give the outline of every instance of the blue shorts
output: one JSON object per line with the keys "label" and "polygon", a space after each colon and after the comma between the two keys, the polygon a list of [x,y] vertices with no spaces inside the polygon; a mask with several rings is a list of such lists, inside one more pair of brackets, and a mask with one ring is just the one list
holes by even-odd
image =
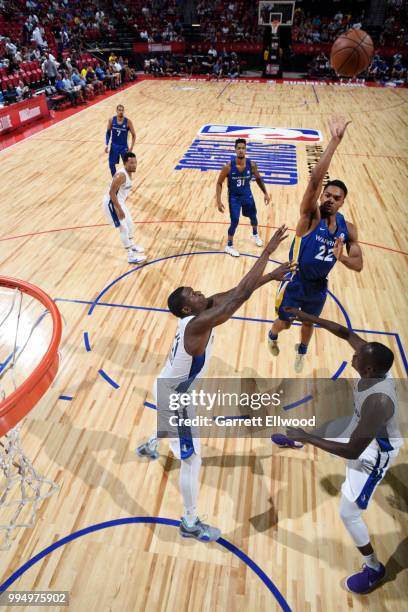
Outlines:
{"label": "blue shorts", "polygon": [[248,198],[239,198],[232,196],[229,197],[229,208],[231,220],[238,220],[242,209],[242,214],[247,217],[252,218],[256,217],[257,211],[254,199],[252,195]]}
{"label": "blue shorts", "polygon": [[293,307],[315,316],[320,316],[326,300],[327,294],[327,281],[309,282],[304,282],[297,278],[282,281],[279,286],[275,304],[276,315],[282,320],[289,321],[292,315],[284,310],[285,307]]}
{"label": "blue shorts", "polygon": [[123,156],[128,152],[128,148],[126,145],[125,147],[112,145],[111,146],[109,154],[109,163],[113,163],[115,165],[119,164],[120,158],[121,156],[123,161]]}

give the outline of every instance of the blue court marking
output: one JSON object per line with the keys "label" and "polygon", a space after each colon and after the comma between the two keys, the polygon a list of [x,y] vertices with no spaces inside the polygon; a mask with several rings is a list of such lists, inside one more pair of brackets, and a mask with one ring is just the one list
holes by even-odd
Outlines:
{"label": "blue court marking", "polygon": [[113,380],[103,369],[99,369],[98,372],[113,388],[117,389],[121,386]]}
{"label": "blue court marking", "polygon": [[336,380],[339,378],[346,367],[347,365],[347,361],[343,361],[336,372],[335,372],[331,378],[332,380]]}
{"label": "blue court marking", "polygon": [[65,395],[60,395],[58,399],[68,401],[72,401],[74,397]]}
{"label": "blue court marking", "polygon": [[[6,359],[3,363],[0,363],[0,374],[2,371],[7,365],[11,360],[13,356],[14,352],[12,352]],[[18,348],[18,346],[16,349],[16,353]]]}
{"label": "blue court marking", "polygon": [[144,406],[152,409],[157,410],[157,408],[155,404],[151,403],[146,401],[145,403],[144,401]]}
{"label": "blue court marking", "polygon": [[402,343],[402,342],[398,333],[395,333],[394,335],[396,339],[401,355],[404,365],[407,374],[408,376],[408,362],[405,353]]}
{"label": "blue court marking", "polygon": [[[167,525],[175,527],[179,527],[180,521],[172,519],[160,517],[129,517],[104,522],[92,525],[72,533],[57,541],[52,544],[38,553],[20,567],[7,579],[0,586],[0,593],[6,591],[16,580],[33,566],[49,554],[55,550],[74,540],[91,533],[120,525],[133,524],[158,524]],[[291,609],[281,593],[272,581],[258,565],[241,550],[234,545],[223,538],[218,538],[217,543],[232,553],[247,565],[260,579],[272,594],[284,612],[291,612]]]}
{"label": "blue court marking", "polygon": [[313,399],[313,395],[308,395],[303,398],[293,403],[282,407],[284,411],[285,410],[289,410],[298,407],[298,406],[308,402]]}
{"label": "blue court marking", "polygon": [[91,349],[89,341],[89,337],[88,332],[84,332],[83,336],[84,340],[84,343],[86,351],[89,352],[91,351]]}

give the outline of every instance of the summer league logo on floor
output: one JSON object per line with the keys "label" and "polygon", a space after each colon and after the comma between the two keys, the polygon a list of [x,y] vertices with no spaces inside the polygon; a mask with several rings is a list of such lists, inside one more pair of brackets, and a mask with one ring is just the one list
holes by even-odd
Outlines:
{"label": "summer league logo on floor", "polygon": [[196,138],[175,168],[176,170],[197,169],[202,171],[213,170],[219,170],[235,156],[234,142],[236,138],[247,138],[247,157],[256,163],[263,179],[266,184],[291,185],[297,185],[298,179],[296,145],[288,143],[264,143],[260,141],[281,140],[299,142],[320,142],[322,139],[320,130],[297,128],[283,128],[208,124],[201,127]]}

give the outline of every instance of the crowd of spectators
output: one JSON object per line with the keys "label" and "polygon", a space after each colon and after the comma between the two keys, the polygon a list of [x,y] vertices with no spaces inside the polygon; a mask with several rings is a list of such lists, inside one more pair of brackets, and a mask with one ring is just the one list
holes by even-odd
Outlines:
{"label": "crowd of spectators", "polygon": [[110,4],[110,8],[117,22],[131,29],[136,42],[146,42],[155,43],[183,41],[183,24],[181,10],[181,2],[176,0],[112,0]]}
{"label": "crowd of spectators", "polygon": [[[379,54],[375,54],[371,63],[367,70],[358,76],[367,80],[381,83],[392,82],[399,84],[407,83],[407,70],[402,57],[402,53],[396,53],[388,61]],[[323,78],[334,79],[338,78],[330,65],[329,59],[325,52],[321,51],[310,65],[309,69],[308,76],[312,78]]]}
{"label": "crowd of spectators", "polygon": [[206,40],[213,41],[217,43],[240,42],[258,42],[262,41],[263,31],[258,25],[258,2],[245,2],[242,0],[200,0],[197,5],[197,12],[200,24],[200,28],[201,36]]}
{"label": "crowd of spectators", "polygon": [[[337,37],[351,28],[358,29],[363,28],[365,17],[364,11],[355,14],[343,12],[335,9],[333,4],[332,16],[325,16],[317,14],[312,16],[299,7],[295,9],[292,31],[292,42],[317,44],[315,43],[332,43]],[[395,0],[387,3],[387,12],[382,31],[379,34],[379,39],[375,42],[379,46],[403,47],[408,45],[408,32],[406,28],[408,21],[408,3]]]}
{"label": "crowd of spectators", "polygon": [[150,74],[154,76],[191,76],[195,74],[206,74],[209,80],[214,79],[220,80],[222,77],[237,78],[241,72],[241,64],[236,52],[228,53],[225,48],[219,54],[212,44],[206,55],[195,55],[189,54],[185,56],[178,56],[170,54],[165,54],[158,56],[150,56],[145,58],[144,65],[144,70],[145,74]]}

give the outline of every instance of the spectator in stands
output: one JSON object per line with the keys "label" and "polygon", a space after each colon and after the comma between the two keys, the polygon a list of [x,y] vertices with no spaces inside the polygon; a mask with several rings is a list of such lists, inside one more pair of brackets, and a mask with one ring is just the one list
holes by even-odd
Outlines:
{"label": "spectator in stands", "polygon": [[23,81],[20,78],[20,80],[17,87],[16,86],[16,91],[19,101],[25,99],[32,97],[31,91],[28,85],[25,85]]}
{"label": "spectator in stands", "polygon": [[64,90],[68,92],[73,95],[73,104],[76,105],[85,102],[81,91],[81,87],[78,85],[74,85],[73,81],[69,77],[68,73],[63,73],[63,78]]}
{"label": "spectator in stands", "polygon": [[207,54],[215,59],[217,56],[217,52],[213,45],[211,45],[210,49],[209,49]]}
{"label": "spectator in stands", "polygon": [[208,76],[210,81],[212,78],[216,78],[218,82],[219,80],[223,74],[222,67],[222,63],[220,59],[216,59],[212,69],[212,73]]}
{"label": "spectator in stands", "polygon": [[46,58],[42,65],[42,70],[45,78],[49,84],[54,85],[55,83],[58,71],[58,65],[52,57],[50,53],[46,53]]}
{"label": "spectator in stands", "polygon": [[105,90],[103,83],[98,79],[91,65],[88,65],[86,73],[86,80],[87,84],[92,85],[92,86],[95,91],[95,93],[103,93]]}
{"label": "spectator in stands", "polygon": [[76,98],[73,91],[68,91],[65,86],[64,82],[63,77],[60,72],[59,74],[58,72],[57,77],[55,82],[55,86],[59,94],[70,100],[71,104],[74,105],[75,103]]}
{"label": "spectator in stands", "polygon": [[239,77],[240,72],[240,68],[239,63],[233,60],[232,60],[230,64],[230,67],[228,75],[231,78],[235,78]]}
{"label": "spectator in stands", "polygon": [[405,69],[401,61],[402,60],[399,60],[395,62],[394,63],[391,70],[391,78],[397,80],[403,80],[405,72]]}
{"label": "spectator in stands", "polygon": [[4,100],[7,105],[12,104],[16,102],[17,102],[17,92],[15,88],[9,83],[8,82],[6,90],[3,94]]}
{"label": "spectator in stands", "polygon": [[110,89],[116,89],[118,88],[117,75],[114,71],[111,64],[109,64],[106,69],[105,78],[107,80]]}
{"label": "spectator in stands", "polygon": [[79,86],[86,97],[92,97],[94,92],[92,86],[87,84],[85,80],[81,78],[81,77],[77,68],[74,68],[72,74],[71,79],[73,83],[73,85],[77,87]]}
{"label": "spectator in stands", "polygon": [[137,79],[137,74],[135,69],[129,66],[129,62],[128,58],[125,58],[124,62],[125,80],[128,81],[133,81]]}
{"label": "spectator in stands", "polygon": [[45,35],[44,28],[37,25],[34,29],[32,33],[32,36],[31,40],[36,43],[37,47],[41,50],[45,48],[47,46],[45,42],[44,41],[43,36]]}

